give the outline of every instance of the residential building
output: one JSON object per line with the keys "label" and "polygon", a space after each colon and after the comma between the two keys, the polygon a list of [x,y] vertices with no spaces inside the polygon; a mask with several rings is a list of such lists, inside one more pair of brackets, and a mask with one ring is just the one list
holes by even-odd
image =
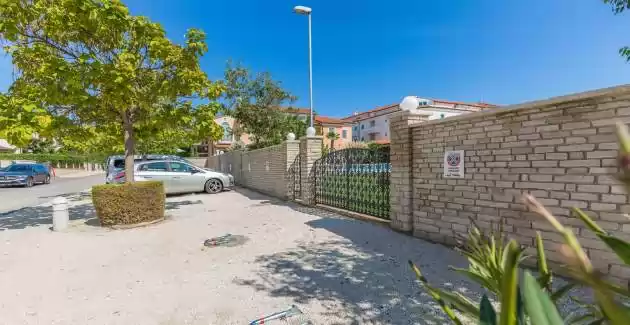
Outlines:
{"label": "residential building", "polygon": [[[352,124],[352,141],[359,142],[366,142],[389,143],[389,118],[391,114],[400,110],[398,103],[394,104],[383,106],[364,112],[357,112],[343,120]],[[482,110],[492,108],[497,106],[484,103],[467,103],[433,99],[419,98],[420,105],[417,110],[422,112],[431,114],[429,120],[439,119]]]}
{"label": "residential building", "polygon": [[[352,124],[349,122],[342,119],[316,115],[314,119],[314,126],[316,130],[316,134],[324,136],[324,144],[331,148],[338,149],[343,148],[350,142],[352,142]],[[339,135],[339,139],[334,140],[327,137],[327,136],[331,131]]]}

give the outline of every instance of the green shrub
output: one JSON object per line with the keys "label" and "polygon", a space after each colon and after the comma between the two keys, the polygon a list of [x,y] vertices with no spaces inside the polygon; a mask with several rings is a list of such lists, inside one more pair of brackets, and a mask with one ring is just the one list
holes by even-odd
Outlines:
{"label": "green shrub", "polygon": [[92,188],[92,199],[98,217],[102,226],[123,225],[128,225],[157,220],[164,217],[165,205],[165,195],[163,183],[151,181],[152,182],[137,182],[121,184],[113,184],[97,185]]}

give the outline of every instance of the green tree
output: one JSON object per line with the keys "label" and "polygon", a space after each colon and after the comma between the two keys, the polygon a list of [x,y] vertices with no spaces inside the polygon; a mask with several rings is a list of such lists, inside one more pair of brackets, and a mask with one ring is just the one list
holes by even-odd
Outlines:
{"label": "green tree", "polygon": [[233,130],[237,136],[244,133],[248,133],[253,141],[252,148],[264,147],[281,143],[289,132],[295,133],[297,137],[304,135],[307,127],[305,122],[298,119],[295,115],[296,111],[288,106],[294,101],[295,97],[281,87],[281,83],[272,79],[270,73],[259,73],[254,76],[245,68],[241,66],[232,66],[229,62],[225,72],[225,83],[226,89],[224,94],[226,114],[235,118],[239,126]]}
{"label": "green tree", "polygon": [[0,138],[6,139],[10,143],[20,148],[26,148],[30,143],[34,133],[45,135],[49,133],[51,125],[51,119],[43,110],[33,103],[18,98],[14,98],[6,94],[0,93]]}
{"label": "green tree", "polygon": [[[630,0],[604,0],[604,3],[611,5],[613,10],[615,14],[619,14],[629,9],[630,9]],[[620,55],[626,59],[628,61],[630,61],[630,47],[626,46],[625,46],[619,49],[619,51]]]}
{"label": "green tree", "polygon": [[[10,89],[9,96],[23,101],[36,103],[43,111],[41,116],[50,118],[54,126],[67,128],[64,143],[77,144],[83,136],[92,135],[93,144],[114,148],[124,139],[127,181],[133,181],[132,167],[137,138],[146,141],[161,134],[162,130],[175,130],[182,128],[190,132],[189,138],[220,137],[221,131],[213,120],[219,106],[216,100],[223,90],[220,84],[210,82],[200,67],[199,59],[207,50],[204,33],[196,29],[187,30],[185,45],[177,45],[167,38],[162,27],[145,17],[131,15],[126,6],[117,0],[0,0],[0,38],[7,43],[6,50],[11,56],[13,64],[17,71],[17,78]],[[18,116],[27,106],[10,105]],[[116,142],[111,142],[114,131],[118,137]]]}
{"label": "green tree", "polygon": [[334,145],[335,141],[340,139],[340,138],[339,134],[334,131],[329,131],[326,136],[330,141],[330,147],[333,151],[335,147]]}

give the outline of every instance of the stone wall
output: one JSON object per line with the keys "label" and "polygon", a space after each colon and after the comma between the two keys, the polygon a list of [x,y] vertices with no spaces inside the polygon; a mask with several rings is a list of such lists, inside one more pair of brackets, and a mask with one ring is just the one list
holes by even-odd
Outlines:
{"label": "stone wall", "polygon": [[206,164],[209,168],[232,174],[237,185],[249,188],[283,199],[293,198],[293,191],[296,186],[293,182],[302,179],[301,189],[310,188],[309,177],[291,177],[290,172],[295,166],[297,155],[303,155],[300,160],[304,165],[302,172],[308,173],[314,161],[321,156],[322,137],[305,137],[299,141],[295,140],[288,140],[279,145],[250,151],[234,151],[215,156],[208,157]]}
{"label": "stone wall", "polygon": [[[392,205],[392,226],[400,230],[410,231],[416,236],[452,245],[456,235],[466,233],[472,219],[485,230],[504,218],[509,236],[528,246],[533,246],[536,232],[540,232],[545,240],[548,256],[552,262],[562,262],[556,246],[562,240],[546,221],[528,211],[521,201],[522,193],[530,193],[539,199],[564,225],[572,226],[596,267],[625,284],[630,276],[630,270],[622,267],[614,254],[585,227],[581,221],[571,215],[571,207],[583,208],[604,229],[625,239],[630,239],[630,219],[626,214],[630,209],[627,192],[613,174],[618,172],[617,163],[618,149],[615,132],[615,121],[630,122],[630,85],[513,106],[488,112],[482,112],[422,123],[422,118],[405,113],[393,120],[390,133],[400,135],[392,138],[392,170],[391,189]],[[465,150],[465,178],[443,178],[444,152],[449,150]]]}

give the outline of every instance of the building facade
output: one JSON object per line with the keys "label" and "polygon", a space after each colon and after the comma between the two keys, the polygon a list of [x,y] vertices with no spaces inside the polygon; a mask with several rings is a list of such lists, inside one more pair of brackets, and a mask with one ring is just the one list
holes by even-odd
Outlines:
{"label": "building facade", "polygon": [[[314,126],[316,130],[316,134],[324,136],[324,145],[333,149],[340,149],[346,147],[348,143],[352,142],[352,124],[344,119],[334,118],[323,116],[315,116],[314,121]],[[338,139],[328,136],[332,132],[338,135]]]}
{"label": "building facade", "polygon": [[[361,142],[389,143],[390,135],[388,134],[389,128],[390,118],[393,113],[400,111],[399,103],[378,107],[374,109],[363,112],[357,112],[350,116],[342,119],[352,125],[352,141]],[[418,98],[420,103],[417,112],[422,113],[429,114],[429,120],[440,119],[467,113],[474,112],[495,107],[497,106],[484,103],[466,103],[432,99]]]}

